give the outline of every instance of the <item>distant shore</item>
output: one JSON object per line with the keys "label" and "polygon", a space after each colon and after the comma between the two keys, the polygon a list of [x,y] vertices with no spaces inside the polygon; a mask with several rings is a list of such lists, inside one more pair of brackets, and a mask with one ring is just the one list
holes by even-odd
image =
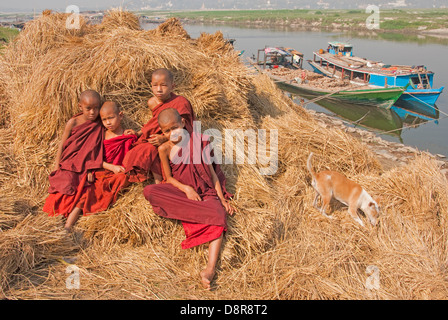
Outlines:
{"label": "distant shore", "polygon": [[243,26],[254,28],[272,28],[277,27],[302,30],[350,31],[365,31],[383,33],[417,34],[437,37],[448,38],[448,9],[392,9],[379,11],[379,29],[369,29],[367,24],[373,16],[363,10],[215,10],[167,12],[143,11],[138,13],[142,18],[157,21],[172,17],[177,17],[185,24],[207,24]]}
{"label": "distant shore", "polygon": [[342,26],[338,25],[330,26],[324,26],[317,24],[311,25],[304,23],[300,23],[288,24],[272,22],[256,22],[250,21],[240,22],[210,21],[199,19],[180,19],[183,24],[202,24],[223,25],[227,25],[239,27],[260,28],[287,28],[291,30],[326,31],[330,32],[351,31],[358,32],[381,33],[390,33],[408,35],[415,35],[428,36],[445,39],[448,39],[448,28],[444,28],[427,30],[426,29],[420,30],[415,30],[407,29],[403,30],[387,29],[389,30],[381,29],[371,30],[361,26]]}

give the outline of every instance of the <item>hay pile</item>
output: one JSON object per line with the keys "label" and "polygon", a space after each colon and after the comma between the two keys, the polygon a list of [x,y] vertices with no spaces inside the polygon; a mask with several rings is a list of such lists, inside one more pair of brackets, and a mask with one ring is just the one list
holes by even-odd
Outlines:
{"label": "hay pile", "polygon": [[[291,81],[291,83],[297,83],[297,79],[301,79],[301,84],[304,84],[312,86],[316,88],[326,89],[345,88],[350,87],[350,81],[347,79],[342,79],[330,78],[312,71],[303,69],[297,69],[279,68],[277,69],[268,69],[269,74],[273,75],[275,77],[285,81]],[[305,80],[305,83],[302,82],[302,79]]]}
{"label": "hay pile", "polygon": [[[385,172],[367,147],[338,129],[323,127],[283,95],[266,76],[252,76],[240,62],[237,54],[219,32],[213,35],[205,34],[192,40],[175,18],[152,30],[141,30],[132,14],[121,11],[110,11],[101,25],[91,26],[82,21],[79,30],[65,30],[66,14],[46,12],[38,19],[27,24],[24,30],[0,57],[0,111],[4,120],[0,125],[0,255],[1,295],[11,299],[47,298],[60,299],[335,299],[439,298],[447,296],[447,215],[448,205],[447,182],[434,160],[420,155],[408,166]],[[90,88],[121,104],[126,114],[126,126],[137,129],[149,119],[145,101],[151,96],[149,85],[151,71],[160,67],[170,68],[175,76],[176,92],[190,100],[204,129],[259,129],[278,130],[278,171],[273,175],[261,175],[258,164],[223,165],[238,213],[230,219],[216,278],[216,290],[208,292],[200,288],[198,276],[206,261],[207,245],[185,251],[179,247],[184,235],[180,223],[158,217],[142,195],[143,184],[135,184],[128,188],[110,210],[80,220],[74,238],[63,233],[61,220],[47,217],[41,210],[48,185],[47,179],[64,124],[77,110],[77,98],[83,90]],[[336,207],[334,220],[326,220],[311,206],[314,195],[305,163],[310,150],[316,154],[315,169],[329,168],[343,172],[381,198],[383,213],[379,226],[362,228],[349,219],[344,208]],[[80,272],[80,289],[66,289],[67,261],[76,265]],[[372,291],[366,287],[368,266],[376,266],[380,273],[380,286]]]}

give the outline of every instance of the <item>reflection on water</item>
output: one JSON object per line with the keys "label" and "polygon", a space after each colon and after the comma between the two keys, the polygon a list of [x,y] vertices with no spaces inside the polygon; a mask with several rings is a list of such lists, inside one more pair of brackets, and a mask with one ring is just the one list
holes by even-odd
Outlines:
{"label": "reflection on water", "polygon": [[[401,136],[403,128],[416,128],[422,124],[432,121],[438,124],[439,115],[439,111],[437,107],[431,108],[422,106],[420,110],[411,110],[395,106],[389,109],[355,104],[345,103],[328,99],[316,101],[315,103],[339,117],[355,127],[361,127],[371,131],[396,137],[400,142],[404,142]],[[296,104],[301,104],[304,100],[303,98],[309,99],[313,97],[304,95],[300,96],[296,94],[290,94],[290,96]]]}

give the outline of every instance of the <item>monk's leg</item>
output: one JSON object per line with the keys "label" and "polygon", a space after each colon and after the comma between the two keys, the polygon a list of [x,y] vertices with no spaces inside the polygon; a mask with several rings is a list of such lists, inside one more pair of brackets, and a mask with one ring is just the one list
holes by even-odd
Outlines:
{"label": "monk's leg", "polygon": [[75,207],[72,212],[71,212],[67,218],[65,226],[65,230],[70,231],[71,231],[74,225],[78,219],[82,212],[82,209]]}
{"label": "monk's leg", "polygon": [[211,241],[209,247],[209,259],[206,268],[200,272],[201,281],[204,288],[206,289],[210,289],[210,285],[215,273],[216,266],[218,259],[222,243],[223,238],[223,234],[220,234],[222,235],[218,238]]}

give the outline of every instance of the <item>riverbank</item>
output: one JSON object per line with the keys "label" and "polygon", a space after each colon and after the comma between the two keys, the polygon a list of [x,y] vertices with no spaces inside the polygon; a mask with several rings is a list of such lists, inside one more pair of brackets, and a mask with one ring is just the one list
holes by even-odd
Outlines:
{"label": "riverbank", "polygon": [[0,48],[4,45],[6,44],[19,34],[19,30],[12,28],[0,27]]}
{"label": "riverbank", "polygon": [[[357,31],[372,31],[366,25],[366,20],[372,15],[364,10],[218,10],[214,11],[202,10],[201,11],[169,12],[138,12],[147,19],[161,19],[175,17],[179,19],[184,23],[194,24],[199,23],[254,27],[287,27],[293,29],[302,29],[336,31],[346,30]],[[428,9],[384,10],[379,11],[379,29],[374,29],[375,32],[416,34],[445,37],[448,32],[448,9]]]}

